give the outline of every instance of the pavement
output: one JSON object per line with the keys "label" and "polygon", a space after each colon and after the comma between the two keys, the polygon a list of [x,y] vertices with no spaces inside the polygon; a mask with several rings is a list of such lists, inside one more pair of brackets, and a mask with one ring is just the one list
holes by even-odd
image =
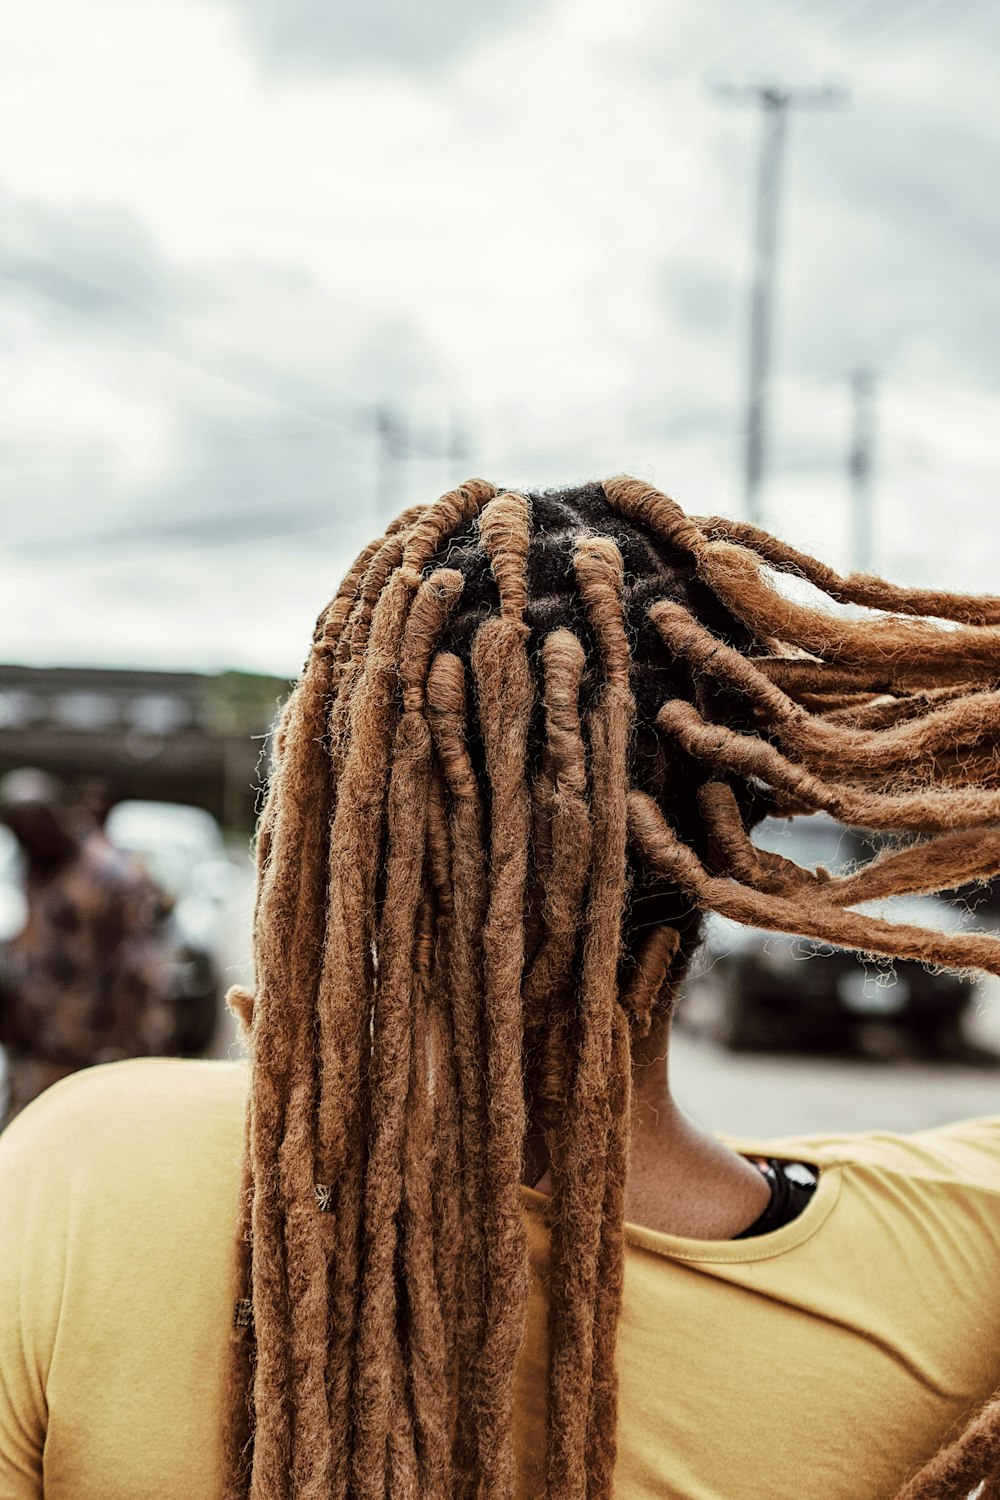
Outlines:
{"label": "pavement", "polygon": [[[1000,1060],[991,1051],[971,1049],[968,1061],[941,1063],[903,1059],[729,1053],[707,1039],[677,1031],[671,1042],[670,1068],[674,1094],[687,1113],[715,1132],[757,1139],[809,1133],[835,1133],[873,1130],[914,1131],[960,1119],[1000,1114]],[[989,1024],[995,1023],[1000,1003],[993,999]]]}

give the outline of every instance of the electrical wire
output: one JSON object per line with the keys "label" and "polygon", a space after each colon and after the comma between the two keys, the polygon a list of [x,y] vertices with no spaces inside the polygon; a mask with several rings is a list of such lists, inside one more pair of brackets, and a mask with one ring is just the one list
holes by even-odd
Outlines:
{"label": "electrical wire", "polygon": [[337,516],[337,510],[345,506],[356,506],[361,501],[372,503],[372,491],[367,488],[331,495],[328,488],[321,492],[249,510],[243,508],[221,513],[199,513],[168,517],[67,535],[62,533],[6,542],[5,551],[21,555],[71,553],[163,541],[210,543],[230,543],[234,540],[268,540],[294,532],[317,530],[347,530],[365,519],[355,510],[351,516]]}
{"label": "electrical wire", "polygon": [[949,3],[953,4],[955,0],[926,0],[926,3],[907,14],[885,28],[868,37],[850,49],[848,56],[853,56],[858,52],[876,46]]}
{"label": "electrical wire", "polygon": [[[317,381],[289,374],[264,360],[220,343],[165,311],[119,293],[32,252],[23,252],[0,240],[0,278],[66,308],[75,315],[112,331],[170,360],[294,414],[342,430],[355,430],[372,422],[372,406],[354,406]],[[174,346],[141,326],[127,326],[138,315],[167,329],[177,329],[181,340]],[[95,292],[107,307],[117,309],[119,318],[104,315],[93,302]],[[194,340],[194,347],[184,347],[184,339]],[[268,381],[278,381],[278,386],[268,387]]]}

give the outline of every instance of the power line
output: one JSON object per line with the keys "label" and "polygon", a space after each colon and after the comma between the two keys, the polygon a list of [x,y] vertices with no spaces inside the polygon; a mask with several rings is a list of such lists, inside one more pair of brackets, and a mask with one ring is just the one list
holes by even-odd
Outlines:
{"label": "power line", "polygon": [[[743,35],[738,41],[729,43],[718,52],[705,67],[709,74],[712,69],[729,62],[765,38],[778,26],[786,25],[789,19],[810,5],[813,0],[797,0],[797,3],[786,4],[780,12],[772,14],[769,18]],[[867,4],[874,0],[866,0]]]}
{"label": "power line", "polygon": [[0,277],[64,308],[77,316],[104,327],[181,365],[301,416],[341,430],[357,430],[367,419],[365,405],[347,402],[316,381],[285,372],[263,360],[215,341],[160,309],[150,307],[32,253],[24,253],[0,241]]}
{"label": "power line", "polygon": [[401,494],[400,469],[409,458],[459,458],[469,445],[465,428],[456,416],[444,438],[414,431],[396,409],[387,403],[346,402],[319,382],[282,371],[267,362],[213,341],[179,320],[59,266],[35,254],[23,253],[0,241],[0,277],[57,304],[167,358],[278,407],[344,433],[358,433],[373,425],[376,437],[376,519],[383,519],[397,508],[394,501]]}
{"label": "power line", "polygon": [[328,489],[283,501],[271,501],[260,507],[182,515],[124,523],[84,532],[52,534],[5,543],[6,552],[24,555],[69,553],[165,542],[227,543],[279,538],[291,533],[315,530],[346,530],[358,525],[364,519],[357,509],[349,516],[336,513],[344,506],[368,497],[366,489],[341,492],[332,500]]}
{"label": "power line", "polygon": [[[778,27],[786,28],[790,20],[805,11],[812,11],[811,20],[815,20],[815,0],[790,0],[782,9],[774,13],[760,25],[753,28],[736,41],[728,44],[717,53],[705,67],[705,72],[710,76],[713,70],[721,65],[745,58],[748,51],[751,55],[755,46]],[[831,26],[837,27],[877,4],[883,4],[886,0],[853,0],[840,14],[831,18]]]}
{"label": "power line", "polygon": [[926,0],[926,3],[918,7],[881,30],[865,38],[852,48],[850,54],[878,44],[924,18],[947,3],[951,3],[951,0]]}
{"label": "power line", "polygon": [[978,408],[982,412],[982,407],[995,405],[997,401],[997,393],[991,390],[952,386],[914,376],[902,371],[891,372],[888,378],[894,383],[898,383],[935,397],[966,408],[971,416],[973,408]]}

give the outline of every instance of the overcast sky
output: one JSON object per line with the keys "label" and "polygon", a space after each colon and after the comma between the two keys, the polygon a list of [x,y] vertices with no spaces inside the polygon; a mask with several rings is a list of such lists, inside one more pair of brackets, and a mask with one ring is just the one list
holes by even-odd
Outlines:
{"label": "overcast sky", "polygon": [[510,484],[554,483],[627,470],[652,478],[693,510],[741,512],[740,436],[759,110],[722,105],[709,82],[846,83],[847,108],[795,112],[790,122],[780,246],[767,522],[795,542],[847,562],[849,374],[877,369],[877,563],[894,576],[996,590],[1000,539],[1000,3],[996,0],[488,0],[34,0],[7,13],[0,69],[0,660],[296,671],[317,610],[380,516],[476,472]]}

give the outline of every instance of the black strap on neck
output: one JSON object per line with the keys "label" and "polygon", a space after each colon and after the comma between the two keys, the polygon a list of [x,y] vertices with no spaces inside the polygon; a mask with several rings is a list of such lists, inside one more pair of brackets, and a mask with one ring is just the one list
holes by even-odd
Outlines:
{"label": "black strap on neck", "polygon": [[818,1174],[814,1168],[802,1163],[785,1162],[772,1158],[751,1158],[753,1163],[765,1178],[771,1190],[770,1200],[761,1214],[753,1223],[734,1238],[745,1239],[772,1232],[797,1218],[810,1201],[818,1183]]}

